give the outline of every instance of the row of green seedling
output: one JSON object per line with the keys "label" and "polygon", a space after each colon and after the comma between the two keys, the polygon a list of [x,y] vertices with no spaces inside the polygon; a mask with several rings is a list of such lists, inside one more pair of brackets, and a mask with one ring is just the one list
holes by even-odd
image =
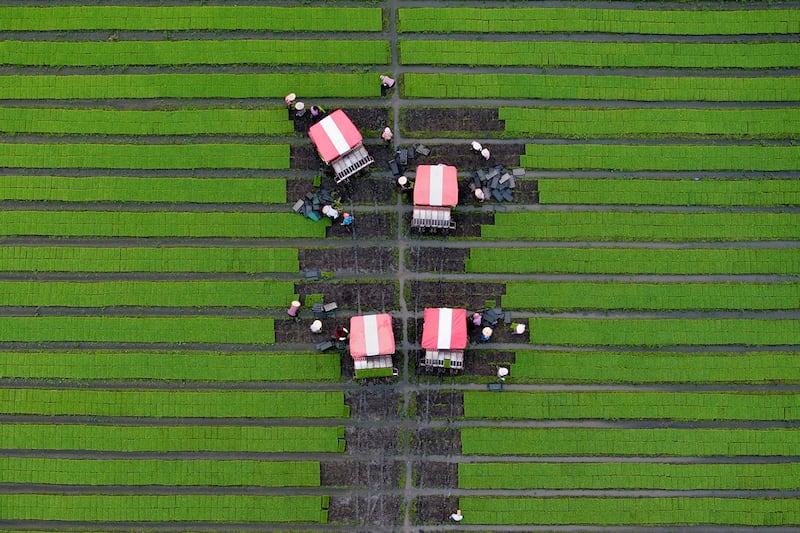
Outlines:
{"label": "row of green seedling", "polygon": [[324,238],[329,222],[318,223],[290,212],[271,213],[267,212],[199,212],[155,211],[3,211],[0,215],[0,236],[48,236],[71,237],[188,237],[192,238],[213,237],[242,238]]}
{"label": "row of green seedling", "polygon": [[768,351],[736,352],[669,352],[547,351],[531,351],[517,350],[515,354],[515,361],[510,370],[515,381],[543,383],[633,383],[637,384],[656,383],[748,383],[759,384],[800,382],[800,360],[794,352]]}
{"label": "row of green seedling", "polygon": [[387,65],[390,61],[389,42],[384,40],[306,39],[245,40],[180,40],[156,41],[0,41],[0,64],[16,66],[42,66],[61,67],[68,66],[99,67],[141,65],[175,66],[180,65],[238,65],[243,64],[274,65]]}
{"label": "row of green seedling", "polygon": [[267,461],[232,459],[227,460],[185,459],[74,459],[31,457],[1,457],[0,462],[0,482],[20,484],[69,485],[84,485],[97,486],[108,485],[131,486],[232,486],[285,487],[320,487],[320,464],[316,461]]}
{"label": "row of green seedling", "polygon": [[665,35],[720,35],[800,33],[800,17],[796,10],[779,8],[738,10],[698,9],[641,9],[549,7],[506,7],[499,6],[491,9],[472,7],[433,7],[399,8],[398,13],[398,32],[448,33],[597,33]]}
{"label": "row of green seedling", "polygon": [[800,206],[800,182],[795,179],[738,178],[734,179],[693,178],[689,179],[657,179],[624,177],[620,178],[537,178],[537,188],[540,204],[639,205],[707,206]]}
{"label": "row of green seedling", "polygon": [[400,62],[405,65],[451,65],[536,67],[639,68],[744,69],[772,69],[797,67],[800,47],[797,43],[692,43],[658,42],[542,41],[505,40],[501,41],[401,39],[399,43]]}
{"label": "row of green seedling", "polygon": [[13,272],[103,272],[212,273],[227,273],[300,272],[298,250],[294,248],[262,247],[191,247],[185,246],[169,247],[37,246],[2,246],[0,250],[0,271]]}
{"label": "row of green seedling", "polygon": [[465,262],[465,270],[470,273],[581,274],[630,274],[693,275],[718,274],[724,275],[763,274],[795,275],[800,270],[800,249],[796,248],[626,248],[617,246],[604,248],[567,247],[493,248],[472,247]]}
{"label": "row of green seedling", "polygon": [[[401,89],[406,98],[503,99],[603,100],[672,101],[767,102],[793,102],[800,91],[800,77],[780,77],[682,76],[678,77],[601,75],[499,74],[449,73],[407,73],[403,75]],[[0,77],[0,96],[4,92]],[[530,168],[541,168],[540,164]]]}
{"label": "row of green seedling", "polygon": [[245,74],[226,73],[178,74],[97,74],[75,75],[0,75],[0,98],[12,100],[51,99],[143,99],[166,98],[267,98],[283,99],[288,93],[295,92],[303,98],[376,98],[381,96],[380,83],[375,73],[299,72],[293,73]]}

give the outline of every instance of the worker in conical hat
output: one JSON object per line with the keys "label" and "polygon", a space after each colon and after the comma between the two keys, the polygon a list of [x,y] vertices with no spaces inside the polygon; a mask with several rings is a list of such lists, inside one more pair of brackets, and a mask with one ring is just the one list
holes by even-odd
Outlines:
{"label": "worker in conical hat", "polygon": [[482,149],[482,145],[478,142],[476,141],[472,141],[471,145],[473,150],[476,152],[480,153]]}
{"label": "worker in conical hat", "polygon": [[484,147],[480,152],[481,156],[486,160],[488,161],[490,159],[491,155],[489,149]]}
{"label": "worker in conical hat", "polygon": [[321,332],[322,328],[322,322],[319,320],[314,320],[310,326],[310,330],[312,333],[317,334]]}
{"label": "worker in conical hat", "polygon": [[483,342],[487,342],[491,337],[493,333],[493,329],[492,328],[487,326],[482,329],[481,334],[481,341]]}

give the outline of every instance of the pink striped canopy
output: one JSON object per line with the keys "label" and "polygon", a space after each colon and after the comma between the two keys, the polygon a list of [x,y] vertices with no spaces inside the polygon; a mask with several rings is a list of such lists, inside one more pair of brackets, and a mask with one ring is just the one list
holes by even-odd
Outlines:
{"label": "pink striped canopy", "polygon": [[359,359],[369,356],[395,354],[395,342],[392,324],[392,317],[388,314],[374,314],[372,315],[355,316],[350,318],[350,340],[349,344],[351,356],[355,359]]}
{"label": "pink striped canopy", "polygon": [[440,308],[425,308],[421,346],[426,350],[458,350],[465,349],[467,344],[467,332],[466,309]]}
{"label": "pink striped canopy", "polygon": [[341,110],[336,110],[309,128],[309,136],[316,147],[324,162],[329,163],[346,153],[362,142],[362,136],[356,127],[345,113]]}
{"label": "pink striped canopy", "polygon": [[458,193],[457,170],[455,166],[437,165],[421,165],[417,166],[414,188],[414,204],[426,206],[455,206],[458,202]]}

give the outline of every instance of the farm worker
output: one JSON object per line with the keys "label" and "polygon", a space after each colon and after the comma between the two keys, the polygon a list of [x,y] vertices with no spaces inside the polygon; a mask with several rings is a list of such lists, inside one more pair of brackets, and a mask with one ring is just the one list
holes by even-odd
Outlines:
{"label": "farm worker", "polygon": [[292,317],[296,318],[301,304],[300,302],[295,300],[291,302],[291,305],[287,311],[287,314]]}
{"label": "farm worker", "polygon": [[349,336],[349,332],[346,328],[342,326],[338,326],[335,331],[334,338],[338,341],[342,342],[347,340]]}
{"label": "farm worker", "polygon": [[505,381],[506,375],[507,377],[509,373],[509,369],[505,367],[499,367],[498,370],[497,374],[498,378],[498,381]]}
{"label": "farm worker", "polygon": [[481,333],[481,337],[480,337],[482,342],[487,342],[491,337],[493,333],[493,329],[492,328],[487,326],[482,329]]}
{"label": "farm worker", "polygon": [[314,320],[310,326],[310,330],[312,333],[317,334],[321,332],[322,328],[322,322],[319,320]]}
{"label": "farm worker", "polygon": [[352,224],[354,219],[353,216],[348,213],[344,213],[343,218],[341,225],[346,227],[349,232],[349,228]]}
{"label": "farm worker", "polygon": [[304,115],[306,111],[304,103],[300,101],[299,101],[294,104],[294,107],[296,115],[296,116],[300,117]]}
{"label": "farm worker", "polygon": [[381,137],[384,141],[388,143],[392,140],[393,136],[393,133],[389,127],[387,125],[383,131],[381,135]]}
{"label": "farm worker", "polygon": [[314,105],[312,105],[310,109],[310,113],[312,117],[316,119],[323,115],[324,115],[325,111],[324,109],[318,106]]}
{"label": "farm worker", "polygon": [[337,219],[339,215],[338,211],[330,205],[325,205],[322,210],[322,213],[327,216],[333,221]]}
{"label": "farm worker", "polygon": [[478,153],[480,153],[482,149],[482,145],[478,142],[476,141],[472,141],[471,145],[473,150]]}
{"label": "farm worker", "polygon": [[381,74],[380,78],[381,82],[384,87],[389,88],[394,87],[396,81],[392,78]]}
{"label": "farm worker", "polygon": [[296,94],[294,93],[289,93],[285,98],[285,102],[288,108],[292,108],[296,100]]}
{"label": "farm worker", "polygon": [[459,522],[464,519],[460,509],[457,509],[456,512],[451,514],[450,517],[453,521]]}
{"label": "farm worker", "polygon": [[484,159],[488,161],[489,160],[491,156],[490,152],[488,148],[483,148],[480,152],[480,153]]}
{"label": "farm worker", "polygon": [[401,190],[406,191],[406,190],[410,190],[412,187],[407,177],[403,175],[398,178],[397,183]]}
{"label": "farm worker", "polygon": [[472,314],[472,322],[474,327],[480,327],[480,326],[482,322],[482,317],[480,313],[476,312]]}
{"label": "farm worker", "polygon": [[520,324],[515,324],[513,330],[513,334],[517,335],[521,335],[525,333],[526,328],[525,324],[519,323]]}
{"label": "farm worker", "polygon": [[482,189],[480,188],[476,188],[474,192],[474,194],[476,198],[479,202],[483,202],[485,199],[485,195]]}

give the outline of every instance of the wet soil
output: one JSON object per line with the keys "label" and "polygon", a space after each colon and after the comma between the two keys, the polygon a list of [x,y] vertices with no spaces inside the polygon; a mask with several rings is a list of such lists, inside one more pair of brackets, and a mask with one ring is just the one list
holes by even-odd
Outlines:
{"label": "wet soil", "polygon": [[398,419],[401,409],[402,397],[400,393],[391,388],[366,387],[347,392],[345,396],[345,403],[350,407],[352,420],[385,420]]}
{"label": "wet soil", "polygon": [[416,396],[418,418],[424,421],[446,418],[450,419],[454,418],[463,417],[464,413],[463,397],[463,393],[453,391],[431,390],[425,390],[419,392]]}
{"label": "wet soil", "polygon": [[388,273],[397,271],[397,261],[395,252],[392,248],[362,247],[358,246],[350,247],[340,245],[336,247],[324,248],[302,248],[298,251],[300,270],[341,271],[352,271],[354,267],[354,253],[358,259],[358,271],[364,273]]}
{"label": "wet soil", "polygon": [[465,261],[469,256],[469,249],[422,247],[413,247],[408,250],[406,267],[411,271],[416,272],[445,273],[463,273],[465,270]]}
{"label": "wet soil", "polygon": [[512,168],[519,167],[520,161],[520,155],[524,154],[526,144],[500,144],[494,145],[486,144],[492,155],[488,161],[472,150],[470,141],[454,141],[454,144],[445,144],[427,145],[432,151],[426,159],[426,164],[446,164],[456,166],[460,172],[471,171],[499,164]]}
{"label": "wet soil", "polygon": [[390,461],[383,459],[331,461],[320,463],[320,473],[321,485],[327,487],[347,487],[362,488],[371,487],[389,490],[399,487],[405,468],[405,463],[401,461]]}
{"label": "wet soil", "polygon": [[[498,118],[500,111],[496,108],[445,108],[415,107],[403,109],[400,114],[404,134],[412,136],[425,137],[437,137],[441,133],[446,133],[464,131],[479,133],[481,132],[492,133],[491,137],[496,137],[496,133],[505,131],[505,123]],[[435,130],[431,126],[435,124]]]}
{"label": "wet soil", "polygon": [[[374,173],[369,176],[354,178],[358,180],[356,187],[354,183],[348,185],[336,185],[333,179],[329,177],[321,179],[320,186],[331,191],[337,191],[345,206],[351,203],[368,205],[393,203],[394,193],[394,184],[392,179],[388,177],[381,177],[378,173]],[[292,204],[297,200],[303,198],[306,193],[315,190],[313,183],[313,178],[298,178],[294,179],[287,179],[286,185],[287,189],[287,201]]]}
{"label": "wet soil", "polygon": [[449,517],[458,507],[458,498],[453,496],[424,496],[416,499],[414,503],[416,517],[415,524],[421,525],[424,524],[441,524],[450,521]]}
{"label": "wet soil", "polygon": [[417,483],[418,488],[427,489],[434,488],[438,489],[445,488],[445,489],[458,488],[458,465],[455,463],[435,462],[425,461],[423,462],[415,462],[413,467],[418,476]]}
{"label": "wet soil", "polygon": [[487,300],[494,300],[499,303],[501,296],[505,294],[506,289],[503,283],[484,283],[478,282],[474,283],[443,281],[419,281],[415,280],[407,283],[406,287],[411,293],[415,308],[432,307],[458,307],[472,309],[479,309],[484,307]]}
{"label": "wet soil", "polygon": [[503,366],[508,366],[515,363],[515,356],[514,352],[475,350],[469,350],[465,357],[465,364],[464,373],[479,376],[496,376],[498,367]]}
{"label": "wet soil", "polygon": [[328,517],[330,523],[353,524],[349,531],[356,533],[373,533],[372,527],[382,526],[383,527],[397,524],[402,514],[402,495],[376,495],[368,496],[355,495],[351,496],[335,496],[330,498]]}
{"label": "wet soil", "polygon": [[396,280],[386,281],[361,279],[357,280],[319,281],[295,283],[295,291],[300,297],[300,302],[305,303],[306,296],[310,294],[322,294],[325,302],[337,302],[340,308],[346,310],[353,310],[353,306],[360,301],[381,310],[391,310],[399,308],[398,291],[398,285]]}
{"label": "wet soil", "polygon": [[399,453],[401,444],[403,439],[403,431],[395,427],[349,427],[345,429],[346,447],[346,451],[349,456],[367,456],[394,455]]}
{"label": "wet soil", "polygon": [[413,433],[411,443],[412,452],[417,455],[452,455],[461,453],[460,431],[456,429],[442,428],[434,429],[419,429]]}
{"label": "wet soil", "polygon": [[[348,313],[341,313],[336,317],[321,319],[323,326],[321,333],[313,334],[310,330],[310,325],[315,318],[310,308],[304,306],[298,314],[298,320],[288,318],[275,320],[274,324],[276,343],[308,344],[309,350],[313,350],[316,344],[333,338],[337,326],[349,327],[349,316],[357,313],[357,309],[353,309]],[[364,306],[361,310],[362,314],[390,311],[388,307],[384,310],[370,307],[376,303],[371,300],[362,299]],[[400,320],[394,319],[393,324],[395,339],[400,339],[402,324]],[[359,300],[346,300],[351,305]]]}

